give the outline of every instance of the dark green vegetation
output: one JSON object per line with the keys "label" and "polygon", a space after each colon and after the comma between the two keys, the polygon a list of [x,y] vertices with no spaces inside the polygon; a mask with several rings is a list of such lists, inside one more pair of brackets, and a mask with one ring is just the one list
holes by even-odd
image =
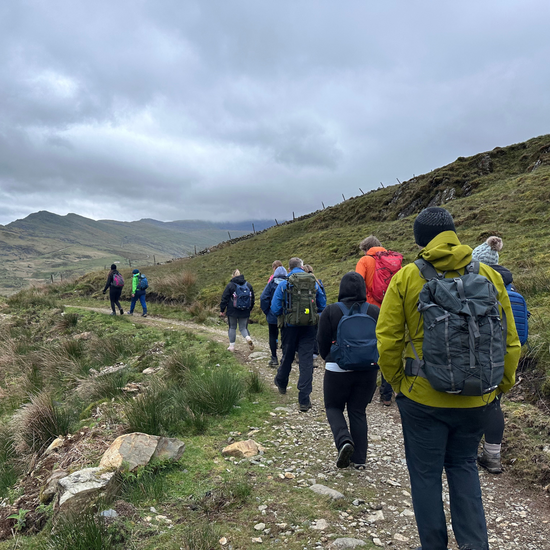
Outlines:
{"label": "dark green vegetation", "polygon": [[[114,263],[127,266],[138,261],[142,265],[152,265],[154,261],[161,262],[183,257],[225,240],[230,236],[235,238],[252,232],[252,222],[232,223],[216,223],[191,220],[164,222],[148,219],[132,222],[121,222],[109,220],[96,221],[73,214],[62,216],[43,211],[0,227],[0,246],[2,261],[0,272],[0,293],[10,294],[32,283],[42,283],[46,281],[72,278]],[[257,231],[271,224],[266,221],[255,220],[254,226]]]}

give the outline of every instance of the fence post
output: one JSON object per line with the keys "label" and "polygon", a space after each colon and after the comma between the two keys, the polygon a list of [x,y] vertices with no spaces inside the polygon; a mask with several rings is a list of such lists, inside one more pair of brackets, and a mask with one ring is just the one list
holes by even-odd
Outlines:
{"label": "fence post", "polygon": [[342,194],[343,200],[345,201],[346,200],[344,194]]}
{"label": "fence post", "polygon": [[54,281],[54,277],[52,273],[51,275],[51,283],[55,282]]}
{"label": "fence post", "polygon": [[277,219],[275,219],[275,222],[277,226],[279,225]]}
{"label": "fence post", "polygon": [[401,183],[400,181],[399,178],[396,177],[396,181],[397,180],[400,185]]}
{"label": "fence post", "polygon": [[385,188],[384,184],[381,182],[380,181],[380,185],[383,187],[381,188]]}
{"label": "fence post", "polygon": [[360,187],[359,189],[364,196],[364,193],[362,189]]}
{"label": "fence post", "polygon": [[253,233],[256,234],[255,227],[254,228],[254,223],[252,223]]}
{"label": "fence post", "polygon": [[195,244],[194,246],[194,250],[195,256],[197,253],[197,249]]}
{"label": "fence post", "polygon": [[295,214],[293,211],[293,221],[295,221]]}
{"label": "fence post", "polygon": [[325,208],[325,206],[323,201],[322,200],[323,211]]}

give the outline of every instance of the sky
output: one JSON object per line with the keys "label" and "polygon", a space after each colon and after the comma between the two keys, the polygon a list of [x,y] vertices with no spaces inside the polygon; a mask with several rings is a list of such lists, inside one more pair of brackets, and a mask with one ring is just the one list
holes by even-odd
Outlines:
{"label": "sky", "polygon": [[289,219],[341,201],[371,189],[394,184],[469,155],[550,133],[550,42],[548,38],[549,0],[380,1],[332,0],[21,0],[0,3],[0,225],[43,209],[62,215],[71,212],[95,219],[135,220],[139,219],[237,221],[255,219]]}

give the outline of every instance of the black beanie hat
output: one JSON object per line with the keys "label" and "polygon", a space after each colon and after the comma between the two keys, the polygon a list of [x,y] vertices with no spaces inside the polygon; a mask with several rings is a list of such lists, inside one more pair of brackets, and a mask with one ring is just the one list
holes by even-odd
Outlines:
{"label": "black beanie hat", "polygon": [[111,266],[111,270],[116,270],[117,268],[116,264],[112,264]]}
{"label": "black beanie hat", "polygon": [[421,211],[415,220],[413,229],[415,241],[419,246],[424,247],[435,237],[442,232],[447,231],[456,231],[453,219],[450,213],[442,207],[430,207]]}

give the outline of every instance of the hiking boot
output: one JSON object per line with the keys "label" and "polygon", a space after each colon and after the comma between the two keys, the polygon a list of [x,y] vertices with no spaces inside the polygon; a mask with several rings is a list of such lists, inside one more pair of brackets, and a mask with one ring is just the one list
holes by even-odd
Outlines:
{"label": "hiking boot", "polygon": [[343,445],[339,451],[338,458],[336,464],[338,468],[347,468],[350,464],[350,460],[352,455],[354,451],[354,447],[352,443],[348,442]]}
{"label": "hiking boot", "polygon": [[477,457],[478,464],[486,469],[489,473],[496,474],[502,473],[502,469],[501,460],[500,454],[496,455],[492,455],[488,454],[484,449],[483,453]]}
{"label": "hiking boot", "polygon": [[299,406],[300,413],[301,412],[308,412],[312,407],[310,400],[308,403],[301,403]]}
{"label": "hiking boot", "polygon": [[361,471],[366,470],[366,464],[355,464],[353,465],[356,470],[360,470]]}
{"label": "hiking boot", "polygon": [[128,314],[128,315],[133,316],[133,312],[131,310]]}
{"label": "hiking boot", "polygon": [[120,310],[120,315],[123,315],[124,313],[124,312],[121,308]]}
{"label": "hiking boot", "polygon": [[143,317],[147,317],[147,313],[143,313],[142,316]]}
{"label": "hiking boot", "polygon": [[391,400],[381,400],[382,404],[387,407],[391,406],[392,402]]}
{"label": "hiking boot", "polygon": [[278,384],[276,377],[274,379],[274,383],[278,389],[279,393],[283,395],[286,394],[286,388],[283,387]]}
{"label": "hiking boot", "polygon": [[278,365],[278,361],[277,357],[271,357],[269,362],[268,365],[270,367],[277,367]]}
{"label": "hiking boot", "polygon": [[112,316],[116,316],[116,312],[111,312],[110,315]]}
{"label": "hiking boot", "polygon": [[251,352],[252,351],[254,350],[254,345],[253,341],[249,338],[247,339],[247,343]]}

